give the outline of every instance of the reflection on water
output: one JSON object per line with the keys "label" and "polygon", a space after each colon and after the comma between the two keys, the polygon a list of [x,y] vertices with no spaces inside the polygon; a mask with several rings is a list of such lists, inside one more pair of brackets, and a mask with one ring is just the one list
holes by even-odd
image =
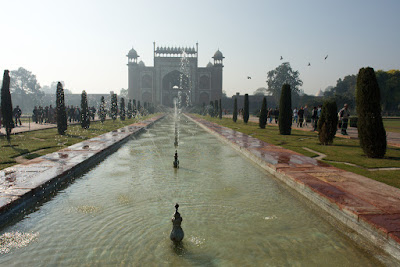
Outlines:
{"label": "reflection on water", "polygon": [[[19,232],[27,239],[27,233],[41,233],[24,246],[9,246],[9,252],[0,256],[0,266],[45,266],[49,265],[80,266],[85,265],[174,266],[373,266],[379,264],[339,233],[290,193],[278,182],[260,169],[193,123],[181,119],[179,133],[179,151],[180,169],[174,169],[171,163],[175,150],[173,142],[175,135],[175,124],[171,116],[157,124],[137,139],[131,141],[96,167],[91,170],[21,221],[2,230],[3,234]],[[171,220],[176,202],[180,204],[179,210],[183,218],[182,227],[185,232],[185,237],[182,243],[176,247],[168,238],[172,227]]]}

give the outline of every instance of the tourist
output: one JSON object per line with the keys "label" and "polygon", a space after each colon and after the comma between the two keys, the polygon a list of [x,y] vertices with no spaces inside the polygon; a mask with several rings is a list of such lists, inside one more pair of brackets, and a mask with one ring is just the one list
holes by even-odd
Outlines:
{"label": "tourist", "polygon": [[309,116],[308,108],[307,104],[304,108],[304,119],[303,124],[306,128],[307,124],[308,126],[307,121],[308,118]]}
{"label": "tourist", "polygon": [[344,104],[344,107],[339,111],[338,115],[341,122],[341,134],[344,135],[348,135],[347,133],[348,121],[350,116],[350,112],[347,104]]}
{"label": "tourist", "polygon": [[316,131],[317,129],[318,115],[318,111],[316,106],[314,106],[312,113],[312,117],[311,117],[312,119],[313,131]]}
{"label": "tourist", "polygon": [[304,114],[304,110],[302,106],[298,112],[298,117],[299,121],[298,124],[301,129],[303,126]]}
{"label": "tourist", "polygon": [[268,115],[267,115],[269,119],[269,123],[271,124],[272,123],[273,115],[273,111],[271,107],[268,111]]}
{"label": "tourist", "polygon": [[298,127],[298,111],[296,106],[293,111],[293,123],[296,123]]}
{"label": "tourist", "polygon": [[36,123],[38,123],[38,111],[37,106],[34,106],[34,108],[32,114],[32,120]]}
{"label": "tourist", "polygon": [[18,121],[19,123],[19,125],[22,126],[21,120],[20,120],[22,113],[22,112],[18,105],[17,105],[15,109],[14,107],[13,114],[15,121],[15,126],[18,126]]}
{"label": "tourist", "polygon": [[276,125],[278,123],[279,115],[279,110],[277,106],[274,111],[275,121]]}

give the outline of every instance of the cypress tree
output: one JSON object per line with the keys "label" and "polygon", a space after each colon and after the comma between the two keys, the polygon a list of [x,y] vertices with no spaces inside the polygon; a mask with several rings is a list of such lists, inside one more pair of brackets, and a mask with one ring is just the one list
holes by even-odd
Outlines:
{"label": "cypress tree", "polygon": [[132,117],[132,112],[133,114],[132,110],[132,106],[131,101],[132,100],[128,99],[127,114],[128,119],[131,119]]}
{"label": "cypress tree", "polygon": [[118,112],[118,111],[117,94],[112,94],[111,99],[111,116],[114,122],[116,120]]}
{"label": "cypress tree", "polygon": [[125,109],[125,101],[123,97],[121,97],[120,104],[120,118],[123,122],[125,119],[126,112]]}
{"label": "cypress tree", "polygon": [[57,86],[56,97],[56,105],[57,125],[58,132],[60,135],[64,135],[67,129],[67,117],[65,105],[64,92],[63,86],[62,86],[61,82],[58,82]]}
{"label": "cypress tree", "polygon": [[243,117],[244,123],[247,123],[249,119],[249,98],[248,94],[245,94],[244,100],[244,104]]}
{"label": "cypress tree", "polygon": [[105,100],[103,95],[101,98],[101,102],[99,110],[99,114],[101,122],[103,123],[105,121],[106,117],[105,104]]}
{"label": "cypress tree", "polygon": [[209,114],[211,117],[214,117],[214,102],[212,101],[210,101],[210,105]]}
{"label": "cypress tree", "polygon": [[90,126],[90,119],[88,105],[87,99],[87,95],[85,90],[84,89],[81,95],[81,127],[85,129],[88,129]]}
{"label": "cypress tree", "polygon": [[3,80],[2,84],[1,93],[1,103],[2,121],[3,125],[6,129],[6,133],[8,142],[10,143],[11,137],[11,132],[14,127],[12,102],[10,91],[10,79],[9,72],[8,70],[4,70]]}
{"label": "cypress tree", "polygon": [[361,68],[357,77],[356,100],[358,119],[358,136],[360,141],[360,145],[367,157],[376,158],[383,158],[386,152],[387,145],[386,134],[382,119],[380,101],[380,90],[377,81],[374,69],[369,67],[367,68]]}
{"label": "cypress tree", "polygon": [[139,116],[140,114],[141,116],[141,108],[140,101],[138,101],[137,108]]}
{"label": "cypress tree", "polygon": [[214,109],[215,107],[214,112],[214,116],[217,117],[218,117],[219,111],[218,100],[213,101],[215,102]]}
{"label": "cypress tree", "polygon": [[332,144],[337,130],[338,117],[337,112],[337,105],[335,100],[328,100],[324,102],[321,112],[321,115],[318,121],[318,134],[319,140],[322,145],[328,145]]}
{"label": "cypress tree", "polygon": [[237,120],[238,111],[237,108],[237,99],[236,96],[234,100],[233,115],[233,121],[236,122]]}
{"label": "cypress tree", "polygon": [[291,133],[292,118],[291,97],[291,89],[289,84],[284,84],[282,87],[280,100],[279,113],[279,131],[281,135],[290,135]]}
{"label": "cypress tree", "polygon": [[266,97],[264,97],[263,100],[261,109],[260,113],[259,122],[259,126],[261,129],[265,129],[267,121],[267,104]]}
{"label": "cypress tree", "polygon": [[222,119],[222,101],[223,100],[219,99],[219,119]]}
{"label": "cypress tree", "polygon": [[132,114],[133,118],[137,113],[136,106],[136,101],[134,98],[132,101],[132,108],[133,116]]}

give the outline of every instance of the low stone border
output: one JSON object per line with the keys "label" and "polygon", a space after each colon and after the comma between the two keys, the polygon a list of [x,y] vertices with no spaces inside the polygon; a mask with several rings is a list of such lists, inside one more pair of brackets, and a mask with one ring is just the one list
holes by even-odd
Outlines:
{"label": "low stone border", "polygon": [[0,171],[0,227],[21,216],[34,204],[65,184],[78,175],[83,173],[96,164],[115,151],[132,137],[139,134],[166,115],[159,115],[144,121],[139,122],[73,145],[53,153],[48,154],[8,168],[4,169]]}
{"label": "low stone border", "polygon": [[205,129],[249,158],[273,175],[295,190],[349,228],[370,241],[373,245],[389,254],[391,258],[386,257],[377,251],[373,253],[376,257],[390,264],[400,265],[400,190],[390,186],[359,175],[336,168],[312,158],[300,154],[284,148],[272,145],[247,135],[191,115],[184,114],[189,118]]}

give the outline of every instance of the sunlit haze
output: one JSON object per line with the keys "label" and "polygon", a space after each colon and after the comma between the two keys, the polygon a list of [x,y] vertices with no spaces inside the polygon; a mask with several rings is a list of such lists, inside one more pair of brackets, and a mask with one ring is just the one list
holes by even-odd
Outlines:
{"label": "sunlit haze", "polygon": [[298,70],[303,81],[302,89],[308,94],[314,94],[319,90],[335,84],[338,79],[358,72],[359,68],[368,66],[382,70],[399,69],[400,61],[400,35],[398,30],[400,23],[400,1],[372,1],[368,0],[336,1],[174,1],[134,1],[130,0],[106,1],[95,0],[75,1],[42,1],[14,0],[1,2],[0,26],[2,24],[0,50],[0,70],[23,67],[36,75],[41,86],[60,80],[65,81],[66,87],[76,94],[85,90],[89,93],[106,93],[128,87],[127,53],[133,47],[147,66],[153,66],[153,42],[161,46],[185,46],[192,47],[199,43],[199,67],[205,67],[219,48],[225,57],[223,89],[230,96],[236,93],[253,93],[258,87],[266,87],[267,72],[288,61],[294,70]]}

